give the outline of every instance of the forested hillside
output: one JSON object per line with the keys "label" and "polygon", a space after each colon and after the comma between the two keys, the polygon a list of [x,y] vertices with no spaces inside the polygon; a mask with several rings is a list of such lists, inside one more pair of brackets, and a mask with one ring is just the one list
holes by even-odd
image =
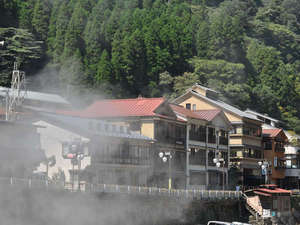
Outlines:
{"label": "forested hillside", "polygon": [[22,63],[22,68],[33,77],[42,70],[49,72],[45,79],[49,80],[56,75],[64,87],[71,87],[79,93],[84,90],[104,93],[113,97],[134,97],[140,94],[144,96],[165,96],[174,97],[195,82],[214,88],[221,92],[224,100],[243,109],[250,108],[263,113],[267,113],[286,122],[290,128],[300,132],[300,1],[296,0],[149,0],[0,0],[0,40],[5,40],[6,44],[0,51],[1,58],[0,67],[0,85],[9,85],[10,71],[15,58]]}

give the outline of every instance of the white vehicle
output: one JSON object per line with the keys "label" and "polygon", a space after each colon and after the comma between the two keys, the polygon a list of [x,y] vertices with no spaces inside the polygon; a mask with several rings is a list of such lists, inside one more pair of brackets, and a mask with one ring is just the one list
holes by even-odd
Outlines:
{"label": "white vehicle", "polygon": [[215,221],[210,221],[206,224],[209,225],[231,225],[233,224],[229,222]]}
{"label": "white vehicle", "polygon": [[237,222],[231,222],[233,223],[229,222],[217,221],[210,221],[206,224],[209,225],[250,225],[252,224]]}

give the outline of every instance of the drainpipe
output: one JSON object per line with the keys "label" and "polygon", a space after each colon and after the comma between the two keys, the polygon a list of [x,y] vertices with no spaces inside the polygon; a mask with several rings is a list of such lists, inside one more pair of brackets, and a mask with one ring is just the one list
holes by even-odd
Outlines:
{"label": "drainpipe", "polygon": [[208,126],[206,126],[206,188],[209,184],[209,180],[208,167]]}
{"label": "drainpipe", "polygon": [[189,159],[190,152],[189,151],[189,136],[190,124],[187,124],[186,137],[186,147],[185,145],[186,151],[186,189],[188,189],[190,184],[190,174]]}

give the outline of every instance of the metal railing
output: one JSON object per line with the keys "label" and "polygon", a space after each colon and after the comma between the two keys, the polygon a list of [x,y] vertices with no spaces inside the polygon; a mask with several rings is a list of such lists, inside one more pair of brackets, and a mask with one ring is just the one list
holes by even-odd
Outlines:
{"label": "metal railing", "polygon": [[86,183],[82,182],[79,189],[77,185],[73,190],[70,186],[66,185],[62,182],[53,183],[46,180],[31,179],[17,178],[6,178],[0,177],[0,186],[9,186],[34,189],[40,188],[43,189],[50,189],[63,190],[88,192],[97,193],[111,193],[130,194],[134,195],[155,196],[162,196],[179,198],[186,199],[203,199],[207,200],[228,199],[239,199],[242,195],[242,191],[233,191],[211,190],[205,190],[195,189],[191,190],[179,189],[170,189],[154,187],[134,186],[123,185],[105,184],[94,184]]}

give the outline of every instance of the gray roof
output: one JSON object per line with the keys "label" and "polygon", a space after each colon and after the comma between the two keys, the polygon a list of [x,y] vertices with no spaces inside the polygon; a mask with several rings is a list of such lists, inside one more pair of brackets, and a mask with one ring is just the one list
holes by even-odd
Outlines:
{"label": "gray roof", "polygon": [[[55,103],[64,104],[70,104],[69,102],[62,97],[56,94],[52,94],[39,92],[30,91],[26,91],[26,93],[23,92],[25,91],[21,91],[21,94],[25,94],[24,98],[26,99],[24,100],[29,100],[38,101]],[[5,97],[7,91],[10,91],[10,88],[2,87],[0,85],[0,96]]]}
{"label": "gray roof", "polygon": [[244,112],[248,113],[262,117],[269,120],[273,121],[277,123],[280,122],[280,121],[267,115],[259,113],[255,111],[248,109]]}
{"label": "gray roof", "polygon": [[232,112],[232,113],[244,118],[253,119],[251,120],[262,121],[258,119],[253,115],[249,113],[245,112],[241,110],[236,107],[230,105],[224,102],[219,100],[215,100],[207,97],[200,94],[195,91],[189,91],[192,93],[204,99],[209,102],[218,106],[226,111],[228,111]]}
{"label": "gray roof", "polygon": [[201,85],[197,83],[195,84],[188,90],[192,90],[194,86],[195,87],[198,87],[207,91],[207,90],[212,92],[219,93],[218,91],[212,89]]}

